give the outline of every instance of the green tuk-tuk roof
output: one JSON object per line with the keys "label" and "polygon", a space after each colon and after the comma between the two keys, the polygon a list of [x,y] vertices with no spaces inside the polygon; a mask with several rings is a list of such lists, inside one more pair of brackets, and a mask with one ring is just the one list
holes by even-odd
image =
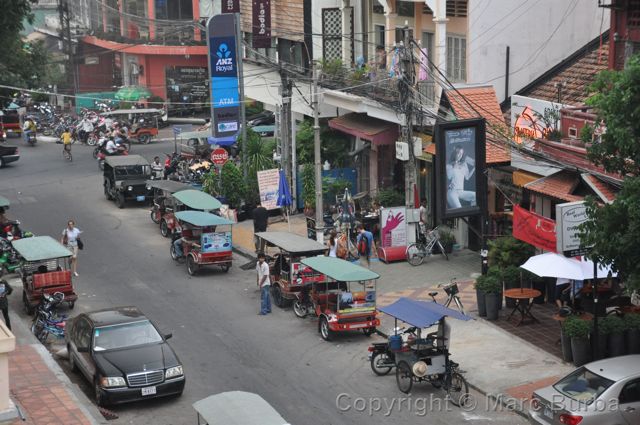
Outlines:
{"label": "green tuk-tuk roof", "polygon": [[105,162],[112,167],[126,166],[149,165],[147,160],[141,156],[137,155],[121,155],[117,156],[108,156],[105,158]]}
{"label": "green tuk-tuk roof", "polygon": [[346,282],[372,280],[380,277],[377,273],[348,261],[338,258],[320,255],[307,258],[301,260],[301,263],[313,269],[318,272],[327,276],[334,280]]}
{"label": "green tuk-tuk roof", "polygon": [[293,233],[285,232],[261,232],[255,234],[271,245],[278,247],[287,252],[292,253],[317,253],[324,252],[327,248],[322,244],[314,240]]}
{"label": "green tuk-tuk roof", "polygon": [[6,208],[10,206],[10,201],[6,198],[2,196],[0,196],[0,207],[2,208]]}
{"label": "green tuk-tuk roof", "polygon": [[220,201],[208,194],[197,190],[190,189],[180,191],[173,194],[173,197],[183,204],[192,209],[206,211],[220,209],[222,205]]}
{"label": "green tuk-tuk roof", "polygon": [[182,139],[188,140],[191,139],[205,139],[212,135],[211,130],[200,130],[198,131],[184,132],[178,135],[177,138]]}
{"label": "green tuk-tuk roof", "polygon": [[170,193],[173,193],[184,190],[189,189],[191,186],[188,184],[171,180],[147,180],[146,185],[151,188],[154,188],[166,191]]}
{"label": "green tuk-tuk roof", "polygon": [[27,262],[33,262],[68,257],[73,256],[71,252],[56,240],[49,236],[37,236],[33,237],[20,239],[12,242],[13,247]]}
{"label": "green tuk-tuk roof", "polygon": [[209,425],[289,425],[272,406],[259,395],[247,392],[239,391],[230,391],[210,396],[193,403],[193,407],[201,418]]}
{"label": "green tuk-tuk roof", "polygon": [[195,211],[192,210],[188,211],[180,211],[175,213],[175,216],[178,220],[200,227],[223,225],[234,224],[234,222],[211,213],[200,211]]}

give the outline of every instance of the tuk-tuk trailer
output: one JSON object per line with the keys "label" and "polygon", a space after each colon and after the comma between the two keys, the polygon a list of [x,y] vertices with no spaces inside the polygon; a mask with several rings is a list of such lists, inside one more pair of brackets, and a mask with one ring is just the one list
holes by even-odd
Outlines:
{"label": "tuk-tuk trailer", "polygon": [[13,247],[23,260],[20,270],[20,274],[23,285],[23,304],[27,313],[32,314],[39,303],[43,293],[50,294],[61,291],[64,295],[64,301],[68,303],[69,308],[73,308],[78,295],[74,292],[70,267],[71,252],[56,240],[49,236],[35,236],[35,237],[20,239],[12,242]]}
{"label": "tuk-tuk trailer", "polygon": [[146,185],[149,192],[151,193],[153,205],[150,211],[151,220],[155,223],[160,225],[160,229],[163,236],[168,237],[171,229],[167,224],[170,219],[173,224],[174,221],[173,214],[176,210],[176,200],[171,195],[176,192],[189,189],[189,185],[185,183],[168,180],[147,180]]}
{"label": "tuk-tuk trailer", "polygon": [[[330,340],[336,332],[360,330],[367,336],[373,334],[380,323],[376,316],[376,282],[380,276],[372,271],[342,259],[321,255],[300,260],[302,264],[312,270],[317,274],[324,277],[323,281],[313,281],[310,285],[310,291],[309,296],[318,319],[318,329],[323,339]],[[301,315],[296,311],[297,317]]]}
{"label": "tuk-tuk trailer", "polygon": [[197,425],[290,425],[269,403],[257,394],[240,391],[230,391],[213,395],[192,404],[197,413]]}
{"label": "tuk-tuk trailer", "polygon": [[258,238],[259,244],[277,248],[279,252],[269,258],[269,262],[271,282],[271,293],[274,304],[281,308],[291,305],[304,284],[308,282],[316,281],[320,282],[324,281],[324,276],[314,271],[309,267],[302,264],[301,259],[322,254],[327,249],[324,245],[316,241],[289,232],[261,232],[254,235]]}
{"label": "tuk-tuk trailer", "polygon": [[[231,227],[234,222],[210,213],[199,211],[182,211],[174,213],[181,232],[180,240],[189,275],[195,275],[201,266],[208,265],[217,265],[226,273],[232,265],[232,232]],[[169,250],[173,260],[179,260],[173,241]]]}

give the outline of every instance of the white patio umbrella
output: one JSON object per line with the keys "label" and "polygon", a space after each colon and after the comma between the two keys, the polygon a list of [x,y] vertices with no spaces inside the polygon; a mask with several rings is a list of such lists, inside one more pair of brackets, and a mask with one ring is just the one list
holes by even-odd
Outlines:
{"label": "white patio umbrella", "polygon": [[585,280],[584,272],[579,261],[559,255],[555,253],[545,253],[538,255],[532,256],[520,267],[533,273],[541,277],[548,277],[563,278],[577,280]]}
{"label": "white patio umbrella", "polygon": [[[593,279],[593,271],[594,265],[592,260],[589,260],[584,257],[581,257],[580,264],[583,270],[584,279]],[[611,273],[612,277],[617,277],[617,273],[613,272],[609,266],[605,266],[601,264],[598,264],[597,278],[607,278],[609,273]]]}

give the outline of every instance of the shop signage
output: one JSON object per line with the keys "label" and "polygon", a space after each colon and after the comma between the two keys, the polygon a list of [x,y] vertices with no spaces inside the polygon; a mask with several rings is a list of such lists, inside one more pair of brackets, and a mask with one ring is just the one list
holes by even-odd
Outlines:
{"label": "shop signage", "polygon": [[582,246],[579,236],[580,231],[579,226],[588,220],[584,201],[573,202],[556,205],[556,215],[557,225],[556,229],[557,245],[557,252],[562,254],[568,257],[572,257],[584,255],[588,253],[590,247],[586,247]]}
{"label": "shop signage", "polygon": [[390,208],[382,208],[380,214],[380,223],[381,247],[392,247],[407,246],[407,222],[406,218],[407,214],[406,207],[394,207]]}
{"label": "shop signage", "polygon": [[261,205],[268,210],[277,209],[278,207],[277,203],[279,184],[279,169],[272,169],[270,170],[258,171],[257,176]]}
{"label": "shop signage", "polygon": [[517,239],[525,242],[545,251],[556,252],[556,224],[554,220],[542,216],[529,211],[515,204],[513,219],[513,237]]}
{"label": "shop signage", "polygon": [[223,165],[228,161],[229,157],[228,153],[225,149],[221,148],[215,148],[211,153],[210,158],[212,162],[216,165]]}
{"label": "shop signage", "polygon": [[221,13],[240,13],[240,7],[239,0],[222,0],[221,11]]}
{"label": "shop signage", "polygon": [[513,129],[514,140],[520,144],[526,140],[546,138],[550,133],[560,126],[560,110],[566,105],[518,95],[513,95],[511,99],[511,121]]}
{"label": "shop signage", "polygon": [[271,23],[270,0],[253,0],[252,5],[252,32],[253,48],[267,48],[271,47]]}
{"label": "shop signage", "polygon": [[210,18],[207,24],[209,67],[211,98],[211,105],[213,129],[213,142],[236,142],[240,124],[239,83],[237,63],[238,57],[238,41],[236,37],[236,14],[220,14]]}

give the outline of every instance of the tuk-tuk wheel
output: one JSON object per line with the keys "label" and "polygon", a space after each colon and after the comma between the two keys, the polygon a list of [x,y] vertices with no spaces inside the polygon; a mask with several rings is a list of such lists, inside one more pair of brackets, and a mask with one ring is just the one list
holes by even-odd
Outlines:
{"label": "tuk-tuk wheel", "polygon": [[326,341],[330,341],[333,337],[333,332],[329,327],[328,321],[326,317],[322,316],[320,319],[319,323],[319,327],[322,338]]}
{"label": "tuk-tuk wheel", "polygon": [[230,263],[226,263],[221,266],[222,270],[226,273],[228,272],[231,266],[231,264]]}
{"label": "tuk-tuk wheel", "polygon": [[404,393],[410,393],[413,383],[413,373],[409,365],[406,361],[400,361],[397,366],[396,371],[396,379],[399,390]]}
{"label": "tuk-tuk wheel", "polygon": [[168,237],[169,235],[168,222],[164,219],[163,218],[160,222],[160,231],[162,236],[164,237]]}
{"label": "tuk-tuk wheel", "polygon": [[284,301],[282,295],[281,288],[277,285],[272,285],[271,289],[271,293],[273,300],[274,304],[281,308],[284,308]]}
{"label": "tuk-tuk wheel", "polygon": [[193,256],[189,255],[187,258],[187,271],[190,276],[194,276],[197,272],[198,271],[198,267],[194,260]]}
{"label": "tuk-tuk wheel", "polygon": [[152,140],[151,139],[150,135],[146,134],[143,134],[138,137],[138,139],[139,143],[144,144],[150,144],[148,143]]}

